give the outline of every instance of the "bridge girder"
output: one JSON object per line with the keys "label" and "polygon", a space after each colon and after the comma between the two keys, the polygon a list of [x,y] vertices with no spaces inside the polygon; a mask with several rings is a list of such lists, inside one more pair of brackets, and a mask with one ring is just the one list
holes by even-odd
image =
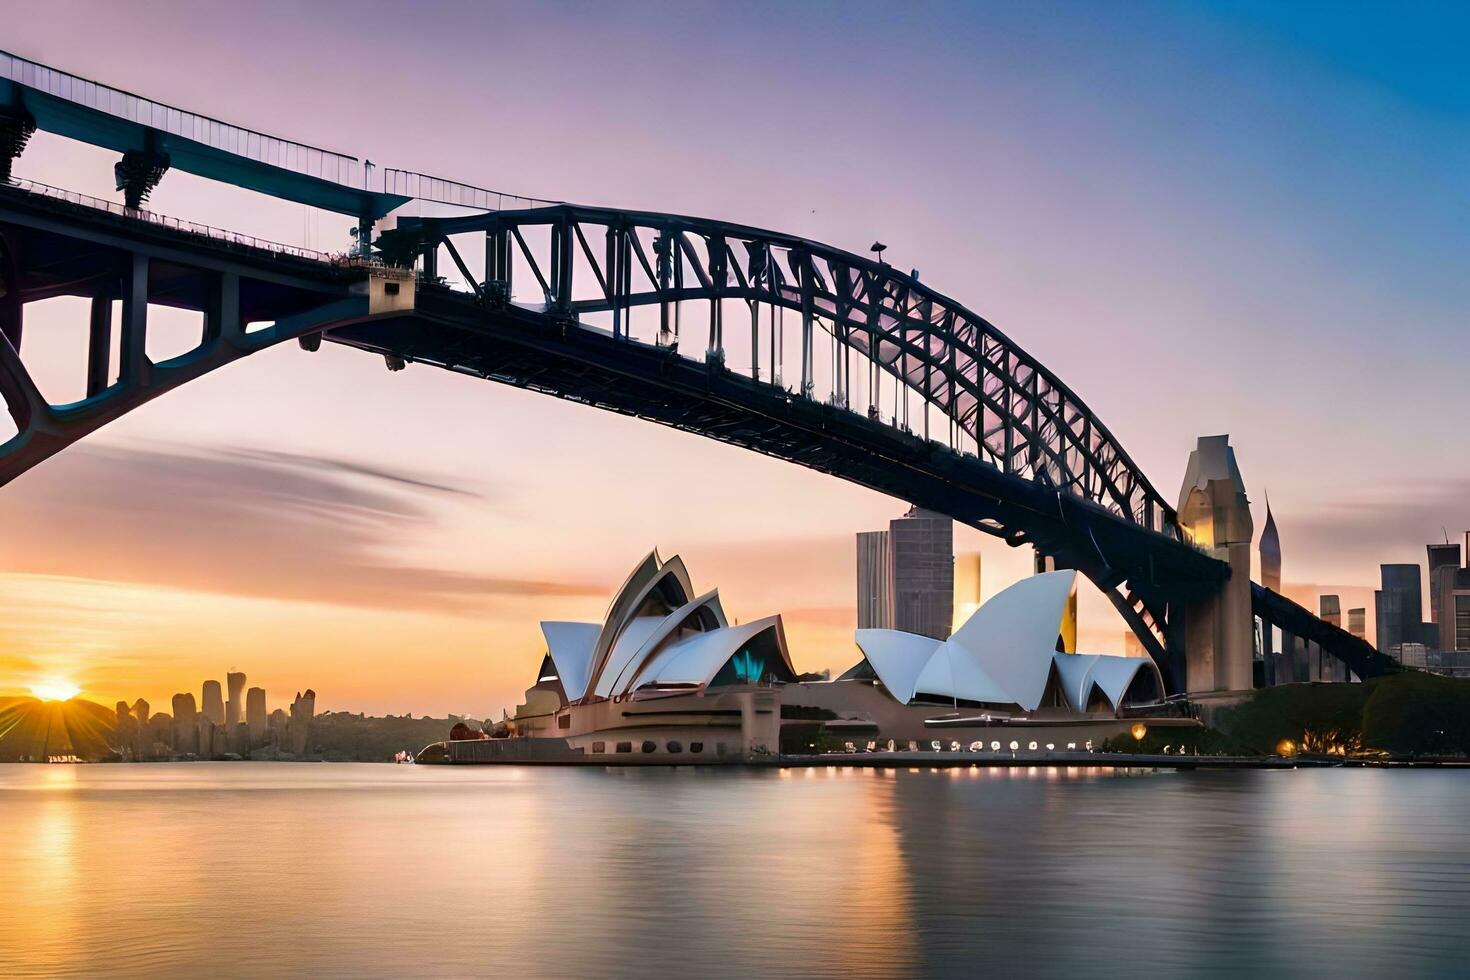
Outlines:
{"label": "bridge girder", "polygon": [[[178,235],[137,222],[113,221],[89,208],[6,190],[0,198],[0,398],[15,424],[16,433],[0,445],[0,486],[97,429],[170,390],[261,349],[367,316],[367,298],[351,292],[349,279],[339,269],[291,268],[292,262],[215,243],[180,241]],[[55,405],[45,398],[22,358],[25,303],[66,295],[90,298],[85,398]],[[191,349],[155,363],[147,354],[150,304],[202,311],[200,342]],[[116,377],[111,370],[113,302],[120,304]],[[253,331],[251,321],[272,321]]]}

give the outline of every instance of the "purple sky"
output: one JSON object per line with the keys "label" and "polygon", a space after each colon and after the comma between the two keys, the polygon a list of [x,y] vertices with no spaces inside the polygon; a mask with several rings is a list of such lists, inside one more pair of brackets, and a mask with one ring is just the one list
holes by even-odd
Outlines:
{"label": "purple sky", "polygon": [[[881,237],[891,259],[981,313],[1048,364],[1101,415],[1166,496],[1173,498],[1196,435],[1229,432],[1254,501],[1270,489],[1290,584],[1372,587],[1378,561],[1421,561],[1423,542],[1466,527],[1470,466],[1462,447],[1470,276],[1470,83],[1462,50],[1466,16],[1454,7],[1091,4],[907,5],[150,4],[54,3],[2,3],[12,52],[210,115],[391,165],[543,197],[707,215],[801,234],[860,252]],[[0,693],[46,671],[76,674],[90,692],[165,694],[168,684],[242,665],[281,690],[315,684],[335,708],[493,711],[513,702],[536,664],[539,618],[597,618],[613,585],[649,546],[685,555],[699,587],[719,586],[740,616],[788,613],[799,667],[850,665],[853,531],[879,526],[905,505],[826,477],[660,428],[419,367],[390,376],[375,359],[330,347],[310,356],[292,346],[261,354],[150,405],[0,492],[0,520],[26,531],[0,551],[9,609],[0,642]],[[340,249],[348,222],[171,173],[153,197],[154,210],[286,241]],[[77,385],[82,307],[56,300],[29,313],[26,360],[60,401]],[[110,155],[39,136],[17,166],[17,174],[112,198]],[[987,594],[1023,572],[1028,556],[968,533],[960,546],[984,550]],[[1088,623],[1100,648],[1122,628],[1099,614]]]}

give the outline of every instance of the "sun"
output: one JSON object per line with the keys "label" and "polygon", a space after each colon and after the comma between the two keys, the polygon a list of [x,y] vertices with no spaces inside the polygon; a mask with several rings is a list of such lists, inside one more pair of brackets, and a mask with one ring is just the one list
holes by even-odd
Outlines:
{"label": "sun", "polygon": [[44,701],[67,701],[77,696],[81,690],[79,686],[65,679],[56,677],[49,677],[31,686],[31,691],[34,696]]}

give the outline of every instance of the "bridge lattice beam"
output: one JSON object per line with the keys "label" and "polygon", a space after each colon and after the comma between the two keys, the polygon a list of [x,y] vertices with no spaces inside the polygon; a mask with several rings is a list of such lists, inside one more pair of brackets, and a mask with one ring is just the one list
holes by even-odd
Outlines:
{"label": "bridge lattice beam", "polygon": [[[1050,371],[984,319],[894,267],[804,239],[727,223],[681,216],[564,205],[448,219],[402,219],[401,226],[421,236],[426,276],[437,277],[436,253],[442,247],[479,299],[504,301],[513,291],[517,271],[531,275],[545,311],[575,321],[610,313],[613,336],[627,339],[633,308],[658,306],[660,342],[677,345],[681,302],[707,301],[711,359],[723,359],[726,301],[744,302],[751,311],[752,377],[760,377],[759,309],[762,305],[797,312],[802,333],[799,394],[811,394],[813,332],[821,329],[845,350],[833,366],[834,395],[847,404],[851,396],[851,354],[866,359],[870,371],[888,376],[936,407],[973,442],[981,456],[1004,471],[1100,504],[1122,518],[1175,538],[1174,512],[1095,414]],[[486,262],[483,280],[472,272],[452,240],[466,233],[484,233]],[[545,245],[531,243],[530,229],[546,230]]]}

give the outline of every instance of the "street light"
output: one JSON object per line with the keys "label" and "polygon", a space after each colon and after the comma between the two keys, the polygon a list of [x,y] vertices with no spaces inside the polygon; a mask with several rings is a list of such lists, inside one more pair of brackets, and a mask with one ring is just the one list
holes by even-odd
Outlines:
{"label": "street light", "polygon": [[882,253],[886,250],[887,246],[879,241],[875,241],[871,247],[870,245],[870,251],[875,252],[877,260],[880,265],[883,264]]}

